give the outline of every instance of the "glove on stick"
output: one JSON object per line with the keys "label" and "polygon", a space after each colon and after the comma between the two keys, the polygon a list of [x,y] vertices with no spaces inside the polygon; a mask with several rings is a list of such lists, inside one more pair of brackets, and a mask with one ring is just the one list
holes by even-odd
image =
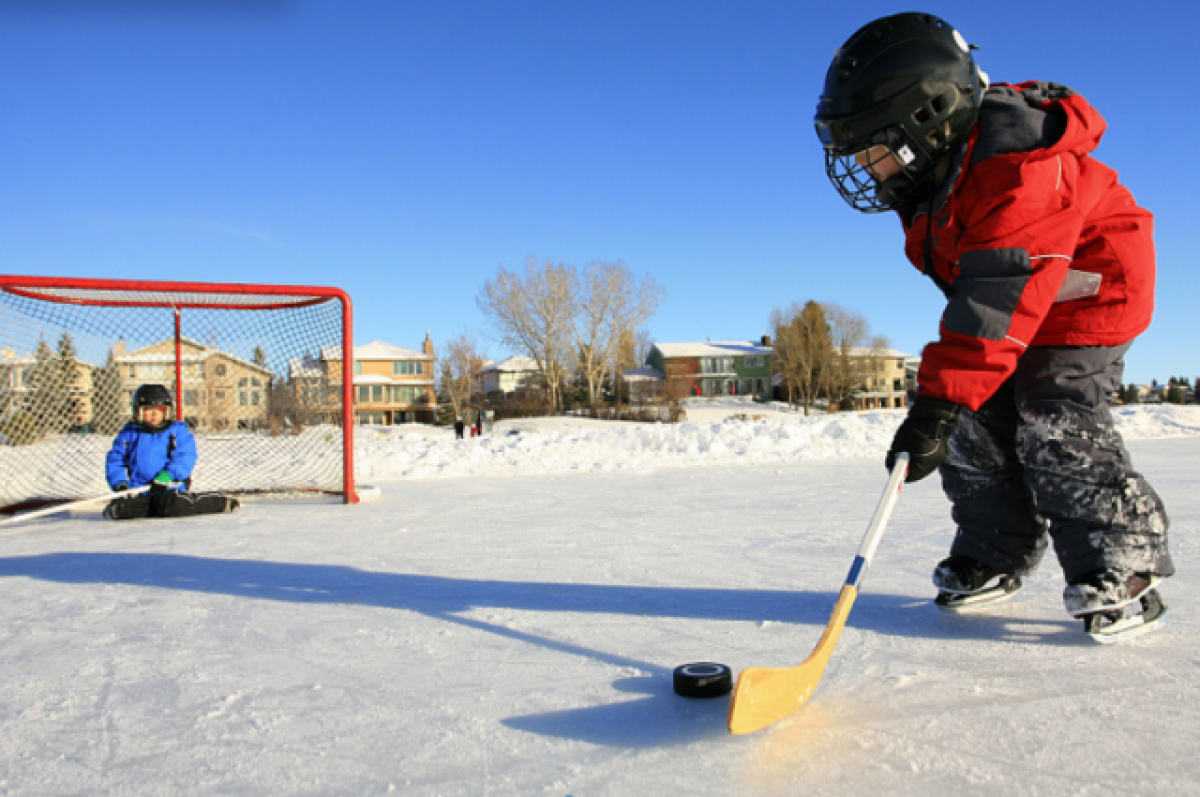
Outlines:
{"label": "glove on stick", "polygon": [[910,408],[908,415],[897,431],[886,459],[886,467],[891,471],[898,453],[905,452],[911,456],[906,482],[915,482],[926,477],[940,466],[949,455],[948,442],[958,419],[960,406],[947,400],[918,396]]}

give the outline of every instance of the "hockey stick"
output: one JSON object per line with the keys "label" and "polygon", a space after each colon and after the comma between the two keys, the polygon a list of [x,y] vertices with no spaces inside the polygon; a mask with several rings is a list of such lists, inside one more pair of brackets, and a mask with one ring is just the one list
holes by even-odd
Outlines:
{"label": "hockey stick", "polygon": [[832,615],[821,638],[810,657],[798,666],[790,668],[747,668],[740,673],[729,709],[728,726],[732,734],[750,734],[772,724],[796,711],[810,698],[818,684],[839,637],[858,592],[858,587],[868,568],[897,501],[907,473],[909,456],[899,453],[886,487],[870,523],[864,539],[836,602]]}
{"label": "hockey stick", "polygon": [[58,505],[35,511],[18,515],[0,520],[0,526],[6,527],[16,523],[22,522],[48,515],[71,510],[94,503],[118,499],[143,493],[151,489],[152,485],[145,485],[140,487],[117,492],[108,493],[103,495]]}

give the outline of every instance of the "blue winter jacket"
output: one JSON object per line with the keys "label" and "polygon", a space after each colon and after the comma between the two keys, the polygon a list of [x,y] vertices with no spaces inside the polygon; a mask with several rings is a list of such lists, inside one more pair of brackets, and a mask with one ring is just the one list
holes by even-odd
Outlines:
{"label": "blue winter jacket", "polygon": [[115,488],[120,482],[127,482],[130,487],[138,487],[148,484],[164,469],[168,471],[173,481],[183,482],[190,478],[197,459],[195,440],[190,430],[184,422],[176,421],[161,432],[148,432],[136,423],[129,423],[118,433],[106,458],[106,476],[110,487]]}

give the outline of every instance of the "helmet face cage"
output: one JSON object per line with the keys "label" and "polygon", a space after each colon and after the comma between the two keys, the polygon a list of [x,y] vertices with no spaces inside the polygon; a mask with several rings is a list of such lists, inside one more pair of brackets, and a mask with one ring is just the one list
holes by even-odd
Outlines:
{"label": "helmet face cage", "polygon": [[[866,213],[876,213],[894,210],[921,190],[919,162],[926,159],[915,151],[900,131],[889,129],[874,137],[871,142],[854,152],[839,154],[839,150],[830,147],[825,150],[826,174],[843,199],[854,209]],[[880,180],[874,176],[876,164],[890,160],[899,168],[896,174]]]}
{"label": "helmet face cage", "polygon": [[[132,405],[133,421],[147,431],[157,432],[165,430],[173,421],[172,415],[173,403],[170,391],[165,386],[154,384],[147,384],[139,387],[134,393],[132,399]],[[151,424],[142,421],[140,409],[162,409],[164,417],[159,423]]]}

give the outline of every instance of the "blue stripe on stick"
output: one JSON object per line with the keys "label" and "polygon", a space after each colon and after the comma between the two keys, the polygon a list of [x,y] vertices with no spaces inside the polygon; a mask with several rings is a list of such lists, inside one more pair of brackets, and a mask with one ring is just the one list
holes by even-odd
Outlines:
{"label": "blue stripe on stick", "polygon": [[862,556],[856,556],[849,573],[844,584],[857,587],[861,578],[867,567],[867,560]]}

